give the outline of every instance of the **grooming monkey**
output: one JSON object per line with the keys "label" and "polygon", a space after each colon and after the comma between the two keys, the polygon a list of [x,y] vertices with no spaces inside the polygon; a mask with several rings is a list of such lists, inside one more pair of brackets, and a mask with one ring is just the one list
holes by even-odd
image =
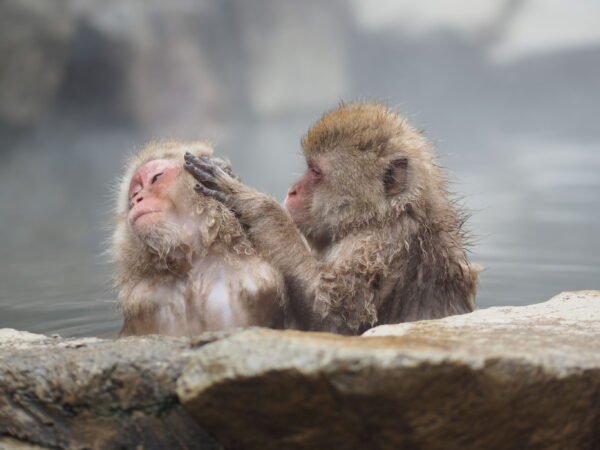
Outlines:
{"label": "grooming monkey", "polygon": [[302,329],[358,334],[375,325],[436,318],[469,312],[474,309],[478,272],[468,261],[463,227],[465,217],[447,191],[444,175],[434,161],[429,145],[419,133],[393,111],[380,104],[356,103],[342,106],[327,113],[310,128],[301,141],[307,164],[306,174],[289,189],[283,208],[273,199],[242,184],[208,159],[185,155],[186,167],[200,183],[195,186],[197,193],[215,198],[235,212],[255,247],[283,274],[288,290],[291,313],[297,326]]}
{"label": "grooming monkey", "polygon": [[[206,331],[222,330],[252,325],[274,327],[283,326],[284,288],[282,276],[256,252],[233,213],[215,199],[193,193],[194,179],[183,170],[183,155],[187,151],[196,156],[209,157],[213,150],[204,143],[163,142],[149,145],[130,160],[120,186],[117,203],[117,222],[112,243],[112,251],[116,266],[115,284],[118,290],[119,304],[124,317],[121,336],[146,334],[191,335]],[[220,169],[229,172],[229,167],[222,161],[214,159]]]}

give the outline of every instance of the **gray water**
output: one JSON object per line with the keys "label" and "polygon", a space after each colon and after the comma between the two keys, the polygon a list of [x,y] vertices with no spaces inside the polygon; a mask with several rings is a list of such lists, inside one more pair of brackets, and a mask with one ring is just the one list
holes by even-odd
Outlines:
{"label": "gray water", "polygon": [[[61,79],[50,102],[27,125],[0,124],[0,326],[66,336],[113,336],[121,325],[110,283],[111,268],[104,253],[111,228],[112,186],[128,153],[154,138],[210,138],[247,183],[281,200],[291,181],[304,169],[298,140],[312,122],[342,99],[379,99],[397,108],[434,143],[441,163],[447,169],[452,187],[472,215],[468,225],[473,235],[472,260],[484,265],[478,297],[478,307],[531,304],[545,300],[562,291],[600,288],[600,42],[543,49],[500,61],[491,58],[490,29],[483,18],[482,33],[468,34],[459,25],[435,27],[417,35],[402,32],[400,28],[367,28],[345,2],[308,2],[300,11],[290,2],[263,2],[264,15],[239,2],[181,1],[167,7],[151,1],[146,14],[119,12],[117,26],[105,17],[121,3],[97,11],[92,7],[77,16]],[[506,2],[521,20],[528,20],[526,2]],[[506,37],[512,32],[501,10],[496,23]],[[163,32],[136,35],[146,20]],[[130,54],[117,57],[124,47]]]}

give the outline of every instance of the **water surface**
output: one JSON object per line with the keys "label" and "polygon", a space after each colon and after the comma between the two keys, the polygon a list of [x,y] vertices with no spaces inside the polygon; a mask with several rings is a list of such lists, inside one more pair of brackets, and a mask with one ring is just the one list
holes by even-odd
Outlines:
{"label": "water surface", "polygon": [[[480,307],[532,304],[567,290],[600,289],[600,44],[584,15],[570,15],[567,31],[575,28],[585,39],[573,40],[547,18],[560,19],[559,4],[550,7],[539,1],[494,2],[499,8],[474,8],[470,1],[463,4],[474,14],[457,17],[453,8],[428,6],[424,11],[402,2],[304,2],[301,9],[293,1],[260,1],[180,0],[172,2],[108,2],[74,2],[72,35],[51,103],[28,123],[17,127],[0,122],[0,326],[67,336],[114,336],[121,324],[110,283],[111,268],[105,253],[111,229],[112,190],[126,156],[152,138],[210,138],[220,155],[228,157],[245,182],[281,200],[292,180],[304,169],[298,139],[321,113],[341,100],[370,99],[385,101],[410,119],[435,144],[441,164],[447,168],[452,188],[473,215],[467,225],[473,236],[471,259],[484,265],[477,302]],[[17,42],[32,58],[47,54],[46,39]],[[39,18],[48,22],[69,16],[55,16]],[[530,30],[545,39],[532,41]],[[36,93],[37,84],[22,91]]]}

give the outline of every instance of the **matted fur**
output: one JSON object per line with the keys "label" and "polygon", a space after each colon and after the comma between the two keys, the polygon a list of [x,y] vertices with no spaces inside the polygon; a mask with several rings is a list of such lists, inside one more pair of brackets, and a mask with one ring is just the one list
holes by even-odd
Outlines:
{"label": "matted fur", "polygon": [[[189,251],[202,251],[179,241],[177,232],[166,229],[156,230],[157,237],[156,241],[160,242],[161,248],[151,248],[134,234],[127,223],[127,216],[129,208],[128,194],[130,181],[134,173],[147,162],[158,159],[171,159],[183,163],[183,156],[187,151],[197,156],[211,156],[214,150],[206,143],[201,141],[191,142],[165,141],[151,143],[135,154],[131,156],[126,164],[126,170],[120,182],[116,202],[116,225],[112,240],[112,257],[117,266],[117,274],[115,283],[119,286],[134,276],[140,276],[148,272],[162,273],[169,270],[169,265],[183,263],[172,257],[172,251],[182,245],[187,258],[191,257]],[[203,249],[214,246],[218,252],[220,242],[231,246],[236,253],[251,254],[255,251],[247,240],[239,223],[231,212],[218,202],[210,198],[194,194],[193,189],[195,181],[182,170],[178,182],[180,191],[186,193],[181,200],[198,218],[197,225],[202,237]],[[222,168],[229,168],[229,164],[222,160],[213,158]],[[152,242],[150,235],[150,247]],[[225,256],[229,252],[223,252]]]}
{"label": "matted fur", "polygon": [[[326,267],[323,273],[323,288],[318,290],[318,308],[323,316],[331,316],[336,322],[348,324],[351,329],[359,329],[363,323],[375,324],[382,319],[383,308],[389,309],[391,315],[408,320],[466,312],[473,309],[478,270],[469,263],[465,248],[468,244],[463,226],[468,216],[450,196],[444,174],[436,163],[432,148],[419,132],[387,106],[373,103],[356,103],[342,106],[324,114],[308,131],[301,141],[307,158],[322,156],[345,169],[334,172],[332,184],[322,199],[316,192],[312,203],[314,222],[301,227],[307,237],[327,235],[331,237],[330,249],[345,238],[355,249],[346,261],[333,265],[333,274],[329,275]],[[381,180],[393,160],[406,160],[404,189],[393,196],[385,195]],[[398,297],[397,305],[375,294],[382,281],[390,277],[397,279],[396,286],[410,302]],[[456,298],[444,305],[443,301],[429,306],[430,312],[424,316],[419,304],[428,301],[423,295],[432,297],[447,296]],[[345,190],[351,192],[352,199],[348,200]]]}
{"label": "matted fur", "polygon": [[478,271],[468,260],[466,238],[463,226],[467,216],[447,191],[445,177],[435,160],[431,147],[419,132],[387,106],[371,103],[356,103],[341,106],[327,113],[310,128],[301,141],[307,161],[315,161],[324,173],[314,188],[306,214],[309,219],[301,221],[298,227],[310,245],[309,249],[288,214],[276,201],[221,174],[215,179],[221,190],[229,193],[226,201],[245,226],[254,245],[285,277],[292,309],[300,328],[357,334],[374,325],[435,318],[474,310]]}

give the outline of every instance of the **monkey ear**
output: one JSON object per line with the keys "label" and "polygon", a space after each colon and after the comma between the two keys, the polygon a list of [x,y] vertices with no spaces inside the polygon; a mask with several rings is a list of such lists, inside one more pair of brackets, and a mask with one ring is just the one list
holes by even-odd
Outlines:
{"label": "monkey ear", "polygon": [[395,196],[405,191],[408,186],[407,172],[408,164],[408,159],[404,157],[394,159],[390,162],[384,176],[384,183],[385,191],[387,196]]}

